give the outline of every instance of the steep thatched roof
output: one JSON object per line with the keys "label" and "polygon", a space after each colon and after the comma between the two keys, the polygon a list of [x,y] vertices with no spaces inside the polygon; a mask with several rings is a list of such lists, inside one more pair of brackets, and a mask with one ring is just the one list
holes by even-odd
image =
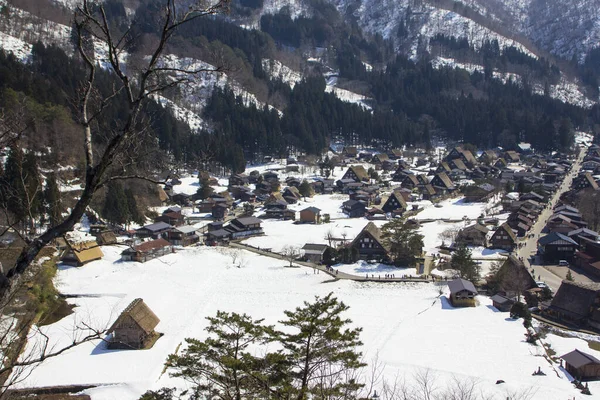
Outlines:
{"label": "steep thatched roof", "polygon": [[160,321],[158,317],[154,314],[141,298],[135,298],[125,309],[109,329],[108,333],[113,332],[120,322],[129,317],[147,334],[151,334]]}
{"label": "steep thatched roof", "polygon": [[575,318],[583,318],[589,315],[595,300],[600,294],[600,283],[585,283],[563,280],[551,303],[551,308],[564,312]]}
{"label": "steep thatched roof", "polygon": [[88,241],[86,242],[82,242],[71,244],[69,246],[73,254],[76,258],[78,262],[82,264],[91,261],[103,258],[103,254],[99,246],[96,241]]}

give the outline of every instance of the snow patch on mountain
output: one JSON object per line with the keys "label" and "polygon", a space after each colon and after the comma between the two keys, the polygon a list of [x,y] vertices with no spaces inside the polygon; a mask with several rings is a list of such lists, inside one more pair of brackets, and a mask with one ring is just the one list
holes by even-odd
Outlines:
{"label": "snow patch on mountain", "polygon": [[[548,86],[548,95],[563,102],[586,108],[590,108],[596,103],[587,97],[581,90],[579,85],[575,82],[570,81],[562,75],[558,84]],[[463,69],[471,73],[477,72],[484,73],[484,67],[478,64],[464,63],[458,62],[451,58],[437,57],[430,62],[434,68],[446,67]],[[493,71],[493,77],[505,83],[511,81],[522,85],[522,78],[519,74],[508,72]],[[537,83],[532,85],[533,92],[541,95],[545,94],[545,90],[544,85]]]}
{"label": "snow patch on mountain", "polygon": [[292,19],[298,18],[299,16],[310,15],[309,9],[307,5],[301,1],[289,0],[265,0],[263,4],[262,10],[263,14],[276,14],[284,8],[289,14]]}
{"label": "snow patch on mountain", "polygon": [[262,65],[263,69],[270,75],[272,79],[279,80],[287,84],[292,88],[296,85],[295,84],[301,81],[303,77],[301,73],[294,70],[286,66],[278,60],[266,59],[262,59]]}
{"label": "snow patch on mountain", "polygon": [[31,51],[32,45],[20,39],[4,33],[0,31],[0,48],[4,49],[5,51],[13,54],[16,58],[22,62],[27,62],[31,55]]}
{"label": "snow patch on mountain", "polygon": [[0,31],[21,41],[27,43],[32,44],[38,41],[43,41],[46,45],[53,44],[57,45],[69,54],[73,54],[73,47],[70,43],[71,33],[71,28],[65,25],[44,19],[21,9],[11,5],[5,0],[0,0],[0,7],[7,9],[8,17],[0,17]]}
{"label": "snow patch on mountain", "polygon": [[188,109],[181,107],[169,99],[160,95],[156,95],[152,97],[164,108],[168,109],[174,114],[175,118],[186,123],[190,127],[191,131],[196,132],[207,128],[206,122],[196,113]]}

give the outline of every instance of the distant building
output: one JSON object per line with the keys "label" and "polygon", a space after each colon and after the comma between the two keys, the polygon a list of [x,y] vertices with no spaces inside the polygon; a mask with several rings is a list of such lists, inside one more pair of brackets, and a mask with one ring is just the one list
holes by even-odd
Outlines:
{"label": "distant building", "polygon": [[497,248],[509,251],[511,251],[516,247],[517,241],[517,237],[515,233],[512,229],[507,223],[504,223],[498,227],[490,239],[490,248]]}
{"label": "distant building", "polygon": [[321,211],[319,208],[315,207],[308,207],[300,211],[300,222],[305,223],[311,223],[316,224],[320,223],[321,217]]}
{"label": "distant building", "polygon": [[350,246],[358,250],[360,259],[371,260],[373,259],[381,261],[387,261],[389,258],[389,250],[382,240],[381,235],[381,231],[373,222],[369,222],[352,242]]}
{"label": "distant building", "polygon": [[477,294],[477,291],[473,283],[467,280],[459,278],[452,281],[448,282],[448,286],[450,290],[450,300],[451,304],[455,307],[472,307],[476,306],[476,302],[475,298]]}
{"label": "distant building", "polygon": [[543,310],[543,314],[566,324],[573,324],[584,328],[593,329],[600,331],[600,283],[585,283],[563,280],[558,290],[552,300],[550,306]]}
{"label": "distant building", "polygon": [[199,237],[197,233],[198,228],[194,227],[196,226],[189,225],[178,227],[169,232],[169,240],[173,245],[182,246],[188,246],[199,242]]}
{"label": "distant building", "polygon": [[390,213],[396,215],[402,215],[409,208],[404,198],[397,192],[393,191],[388,198],[382,207],[382,210],[387,213]]}
{"label": "distant building", "polygon": [[328,245],[322,244],[313,244],[307,243],[301,248],[304,252],[304,256],[307,261],[314,263],[319,264],[323,262],[323,257],[327,249],[330,248]]}
{"label": "distant building", "polygon": [[348,200],[342,204],[342,208],[343,212],[351,218],[355,218],[364,217],[366,212],[366,207],[364,203],[354,200]]}
{"label": "distant building", "polygon": [[487,247],[487,234],[489,230],[486,226],[476,223],[476,224],[466,227],[460,230],[456,238],[455,242],[460,245],[471,246],[480,246]]}
{"label": "distant building", "polygon": [[369,176],[365,168],[361,165],[356,165],[354,166],[350,166],[341,179],[343,181],[347,179],[351,179],[357,182],[365,181],[369,182]]}
{"label": "distant building", "polygon": [[165,222],[157,222],[157,223],[146,225],[136,230],[136,236],[142,238],[146,238],[151,237],[156,239],[160,237],[166,237],[167,233],[174,227],[169,224]]}
{"label": "distant building", "polygon": [[578,243],[570,237],[557,232],[552,232],[538,240],[538,250],[543,259],[546,263],[558,263],[559,260],[565,260],[569,261],[572,260],[578,247]]}
{"label": "distant building", "polygon": [[145,262],[162,256],[170,253],[173,251],[171,243],[161,237],[160,239],[144,242],[140,244],[132,246],[133,247],[124,250],[121,254],[121,259],[124,261],[130,261]]}
{"label": "distant building", "polygon": [[497,294],[491,297],[491,299],[494,307],[500,311],[503,312],[509,312],[512,307],[515,303],[515,300],[506,296],[499,294]]}
{"label": "distant building", "polygon": [[112,349],[142,349],[147,347],[159,334],[154,331],[160,320],[139,297],[131,302],[113,324],[107,332],[112,335],[109,340],[108,346]]}

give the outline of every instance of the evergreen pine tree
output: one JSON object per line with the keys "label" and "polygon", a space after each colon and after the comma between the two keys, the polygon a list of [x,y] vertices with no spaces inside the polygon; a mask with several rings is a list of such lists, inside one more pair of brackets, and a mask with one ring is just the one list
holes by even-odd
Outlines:
{"label": "evergreen pine tree", "polygon": [[126,224],[129,220],[129,208],[126,196],[122,186],[118,181],[109,181],[104,206],[102,210],[102,216],[110,223],[120,225]]}
{"label": "evergreen pine tree", "polygon": [[312,197],[314,194],[313,188],[312,187],[307,180],[303,180],[301,184],[300,184],[298,188],[299,192],[304,198],[308,197]]}
{"label": "evergreen pine tree", "polygon": [[17,220],[23,220],[26,215],[26,211],[25,202],[22,200],[26,197],[25,188],[23,184],[23,160],[24,156],[21,148],[17,146],[12,146],[8,154],[2,184],[2,198],[10,213],[12,213]]}
{"label": "evergreen pine tree", "polygon": [[145,216],[140,210],[133,192],[130,188],[125,189],[125,194],[127,202],[128,210],[128,214],[127,223],[134,222],[139,225],[143,225],[145,221]]}
{"label": "evergreen pine tree", "polygon": [[477,283],[480,279],[481,268],[472,258],[471,250],[464,246],[460,246],[453,254],[451,260],[451,268],[459,271],[461,278]]}
{"label": "evergreen pine tree", "polygon": [[62,209],[61,194],[56,180],[56,176],[54,173],[50,173],[47,178],[46,183],[46,187],[43,194],[44,200],[44,205],[45,211],[48,215],[49,221],[50,226],[54,226],[58,224],[62,219]]}
{"label": "evergreen pine tree", "polygon": [[417,258],[421,256],[423,247],[423,235],[417,234],[417,229],[414,225],[408,224],[402,219],[396,218],[382,226],[382,237],[384,241],[390,249],[390,255],[393,260],[395,265],[400,266],[411,266],[416,263]]}
{"label": "evergreen pine tree", "polygon": [[204,174],[200,174],[199,183],[199,187],[197,191],[198,198],[202,200],[209,198],[214,192],[213,188],[210,185],[209,178],[208,176]]}
{"label": "evergreen pine tree", "polygon": [[574,278],[570,269],[569,269],[566,276],[566,280],[569,281],[574,281]]}
{"label": "evergreen pine tree", "polygon": [[357,382],[343,378],[365,365],[361,361],[361,353],[355,349],[362,344],[359,339],[361,328],[350,329],[351,320],[343,318],[341,314],[350,308],[330,294],[324,297],[316,297],[313,303],[305,302],[303,307],[299,307],[292,311],[285,311],[286,319],[280,322],[287,328],[285,332],[279,332],[278,337],[283,347],[283,353],[290,364],[289,369],[291,397],[300,400],[305,400],[311,398],[339,398],[346,394],[351,394],[363,386]]}

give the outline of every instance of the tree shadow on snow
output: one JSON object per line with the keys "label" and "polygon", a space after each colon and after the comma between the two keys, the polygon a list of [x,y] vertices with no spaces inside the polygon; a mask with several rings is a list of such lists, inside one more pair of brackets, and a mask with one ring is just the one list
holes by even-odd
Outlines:
{"label": "tree shadow on snow", "polygon": [[497,313],[500,312],[497,308],[491,305],[486,305],[486,307],[492,311]]}

